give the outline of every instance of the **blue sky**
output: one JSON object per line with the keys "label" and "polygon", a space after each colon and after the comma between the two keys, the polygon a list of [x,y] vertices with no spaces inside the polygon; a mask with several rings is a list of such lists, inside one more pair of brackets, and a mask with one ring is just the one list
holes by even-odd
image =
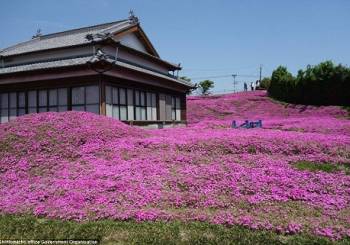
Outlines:
{"label": "blue sky", "polygon": [[0,48],[29,39],[40,27],[44,34],[126,18],[131,8],[139,18],[142,26],[163,59],[177,63],[181,62],[184,69],[179,74],[198,79],[210,77],[215,81],[215,91],[233,90],[232,77],[219,77],[238,73],[236,80],[240,82],[239,88],[244,81],[249,82],[257,79],[259,65],[263,64],[263,76],[269,76],[272,70],[279,65],[285,65],[293,73],[309,64],[315,64],[329,59],[335,62],[350,65],[350,0],[247,0],[243,1],[231,0],[205,0],[199,1],[183,0],[171,1],[165,0],[133,1],[109,0],[92,1],[84,0],[0,0]]}

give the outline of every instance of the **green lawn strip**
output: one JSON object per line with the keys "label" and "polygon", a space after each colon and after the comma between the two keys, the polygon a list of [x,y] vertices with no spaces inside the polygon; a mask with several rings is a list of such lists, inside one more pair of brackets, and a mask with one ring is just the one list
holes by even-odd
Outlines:
{"label": "green lawn strip", "polygon": [[317,171],[321,171],[325,172],[332,173],[340,171],[345,171],[346,174],[350,174],[350,165],[349,163],[345,164],[325,163],[320,163],[308,161],[299,161],[295,163],[294,162],[294,167],[300,170],[307,170],[315,172]]}
{"label": "green lawn strip", "polygon": [[106,220],[82,222],[53,220],[51,219],[38,218],[31,216],[7,215],[0,215],[0,239],[95,239],[99,239],[102,244],[349,244],[350,240],[347,239],[334,242],[322,237],[318,237],[306,234],[288,235],[281,235],[271,231],[255,231],[238,226],[229,227],[201,222],[194,222],[186,223],[173,221],[171,222],[150,222],[118,221]]}

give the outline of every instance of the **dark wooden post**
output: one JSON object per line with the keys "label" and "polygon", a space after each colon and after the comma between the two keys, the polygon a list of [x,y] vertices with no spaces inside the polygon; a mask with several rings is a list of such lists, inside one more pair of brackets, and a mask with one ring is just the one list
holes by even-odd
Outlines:
{"label": "dark wooden post", "polygon": [[187,110],[186,95],[182,95],[180,98],[180,102],[181,114],[181,120],[183,121],[187,121]]}
{"label": "dark wooden post", "polygon": [[106,115],[106,100],[105,85],[104,76],[101,74],[99,74],[99,83],[100,99],[100,114],[102,115]]}

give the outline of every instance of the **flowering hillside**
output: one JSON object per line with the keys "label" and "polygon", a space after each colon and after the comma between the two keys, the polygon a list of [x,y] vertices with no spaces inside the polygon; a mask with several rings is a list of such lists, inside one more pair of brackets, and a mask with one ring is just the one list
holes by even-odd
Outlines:
{"label": "flowering hillside", "polygon": [[230,119],[234,117],[238,118],[263,119],[301,117],[309,116],[314,117],[345,117],[348,113],[336,106],[320,106],[298,105],[288,104],[274,101],[267,96],[266,91],[255,91],[253,92],[243,92],[231,94],[204,97],[192,96],[188,98],[188,111],[189,113],[188,118],[190,122],[198,122],[199,120],[218,119]]}
{"label": "flowering hillside", "polygon": [[[157,220],[205,221],[216,224],[239,225],[253,229],[264,229],[286,234],[293,234],[303,232],[337,239],[350,236],[350,120],[346,119],[346,112],[337,107],[306,107],[285,105],[269,100],[263,91],[206,98],[192,97],[188,101],[190,125],[186,128],[175,128],[159,130],[145,130],[125,125],[112,119],[82,112],[48,113],[23,116],[0,127],[0,213],[26,213],[55,218],[81,220],[91,220],[107,218],[121,220],[134,219],[138,221]],[[241,121],[247,119],[263,119],[263,129],[233,129],[229,128],[231,119]]]}
{"label": "flowering hillside", "polygon": [[253,92],[244,92],[233,94],[228,94],[219,96],[197,97],[189,97],[188,102],[188,120],[190,124],[194,124],[198,127],[230,127],[232,120],[238,120],[239,123],[243,123],[246,120],[263,120],[263,124],[264,128],[275,129],[289,130],[305,132],[318,132],[327,133],[346,134],[350,132],[349,120],[347,111],[337,106],[319,106],[297,105],[283,103],[274,101],[267,96],[266,91],[255,91]]}

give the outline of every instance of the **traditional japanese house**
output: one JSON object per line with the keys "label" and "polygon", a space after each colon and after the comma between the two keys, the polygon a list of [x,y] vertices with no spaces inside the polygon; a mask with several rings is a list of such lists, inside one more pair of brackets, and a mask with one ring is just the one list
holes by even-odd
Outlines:
{"label": "traditional japanese house", "polygon": [[176,76],[180,66],[166,61],[161,58],[141,27],[138,18],[131,14],[128,19],[92,26],[45,35],[37,33],[31,40],[0,50],[0,112],[1,124],[24,114],[52,111],[60,112],[69,110],[86,111],[108,116],[134,125],[153,125],[159,127],[170,125],[186,123],[186,93],[194,86],[190,83],[181,79]]}

